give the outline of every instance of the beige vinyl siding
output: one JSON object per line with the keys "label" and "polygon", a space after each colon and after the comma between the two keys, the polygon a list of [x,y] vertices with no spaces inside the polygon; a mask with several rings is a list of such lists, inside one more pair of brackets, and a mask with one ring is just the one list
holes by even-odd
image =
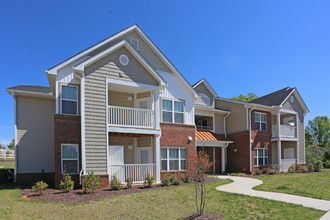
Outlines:
{"label": "beige vinyl siding", "polygon": [[137,99],[148,98],[152,95],[151,94],[150,92],[145,92],[141,93],[138,93],[137,95]]}
{"label": "beige vinyl siding", "polygon": [[130,44],[131,42],[131,38],[134,38],[139,40],[139,48],[138,52],[154,69],[170,73],[172,73],[172,72],[159,57],[147,44],[135,31],[132,31],[114,41],[112,41],[106,44],[94,51],[88,54],[89,56],[93,56],[105,50],[119,42],[123,40],[127,40]]}
{"label": "beige vinyl siding", "polygon": [[54,124],[55,100],[22,96],[16,96],[17,137],[18,153],[18,173],[39,173],[43,168],[45,172],[54,172]]}
{"label": "beige vinyl siding", "polygon": [[242,104],[236,103],[220,100],[216,100],[215,104],[216,108],[229,111],[232,113],[226,118],[226,126],[227,134],[235,133],[238,132],[246,130],[246,110]]}
{"label": "beige vinyl siding", "polygon": [[[215,133],[222,134],[224,134],[224,115],[220,114],[222,115],[218,114],[215,114]],[[227,121],[228,116],[226,119]]]}
{"label": "beige vinyl siding", "polygon": [[[208,98],[209,96],[210,101],[210,105],[214,104],[213,103],[213,96],[212,94],[204,84],[205,83],[200,83],[195,89],[195,90],[198,94],[202,93],[206,95]],[[199,98],[200,99],[199,102],[205,103]]]}
{"label": "beige vinyl siding", "polygon": [[294,98],[294,102],[292,103],[288,100],[290,100],[290,96],[288,99],[283,105],[284,108],[290,109],[298,113],[298,121],[297,125],[298,133],[298,144],[299,150],[298,148],[299,155],[299,159],[298,163],[304,163],[305,161],[305,131],[304,116],[304,112],[302,108],[295,97]]}
{"label": "beige vinyl siding", "polygon": [[[146,84],[157,85],[156,81],[126,49],[121,48],[97,62],[88,67],[85,71],[85,132],[86,164],[86,171],[88,172],[92,170],[99,174],[106,173],[107,156],[106,154],[107,150],[106,137],[107,133],[106,124],[106,78],[110,78],[123,80]],[[124,53],[129,57],[130,61],[127,66],[122,66],[119,62],[118,57]]]}
{"label": "beige vinyl siding", "polygon": [[[109,91],[108,94],[108,100],[109,105],[116,106],[128,107],[133,108],[134,106],[134,94],[120,92],[114,91]],[[129,97],[131,98],[129,101]]]}
{"label": "beige vinyl siding", "polygon": [[139,137],[137,140],[137,146],[140,147],[148,147],[152,146],[152,141],[151,143],[152,139],[152,136],[147,136],[145,137]]}
{"label": "beige vinyl siding", "polygon": [[[127,164],[134,164],[134,150],[133,145],[134,147],[134,137],[125,136],[119,137],[121,136],[112,136],[110,135],[109,141],[109,145],[119,145],[124,146],[124,163]],[[133,147],[130,149],[129,149],[129,145]]]}

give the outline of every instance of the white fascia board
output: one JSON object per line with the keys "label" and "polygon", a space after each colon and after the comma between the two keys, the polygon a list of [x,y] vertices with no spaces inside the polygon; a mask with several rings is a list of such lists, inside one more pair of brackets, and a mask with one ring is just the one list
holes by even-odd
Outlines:
{"label": "white fascia board", "polygon": [[79,64],[74,67],[74,70],[79,72],[82,73],[85,69],[87,67],[92,64],[96,62],[115,51],[122,47],[124,47],[138,60],[140,64],[142,64],[147,71],[159,82],[161,86],[165,86],[168,84],[162,78],[146,61],[126,40],[123,40],[104,51],[85,61]]}
{"label": "white fascia board", "polygon": [[194,89],[199,85],[202,83],[205,85],[212,94],[215,98],[216,97],[218,96],[216,92],[215,91],[204,77],[203,79],[196,83],[193,87]]}
{"label": "white fascia board", "polygon": [[310,112],[307,106],[300,95],[296,88],[294,88],[292,92],[291,90],[291,92],[285,99],[281,104],[280,106],[281,108],[284,104],[289,98],[293,93],[295,97],[298,101],[301,106],[302,106],[306,113],[309,113]]}
{"label": "white fascia board", "polygon": [[135,24],[126,29],[100,42],[91,47],[90,48],[83,51],[61,63],[45,71],[49,74],[52,74],[57,75],[57,70],[60,69],[65,66],[77,59],[88,54],[89,53],[115,39],[120,37],[128,33],[137,28],[137,25]]}
{"label": "white fascia board", "polygon": [[197,140],[197,146],[203,147],[204,146],[209,147],[207,146],[218,147],[224,147],[227,145],[225,144],[233,143],[233,141],[219,141],[203,140]]}
{"label": "white fascia board", "polygon": [[52,94],[42,93],[27,91],[18,90],[6,89],[7,92],[11,95],[13,95],[15,92],[15,95],[21,95],[34,97],[45,98],[53,99],[55,98]]}
{"label": "white fascia board", "polygon": [[107,83],[117,84],[125,86],[137,87],[142,88],[153,90],[159,90],[159,87],[157,86],[141,83],[132,82],[128,81],[121,80],[109,78],[107,78]]}
{"label": "white fascia board", "polygon": [[142,134],[146,134],[161,135],[161,131],[160,130],[152,129],[148,129],[132,128],[128,128],[118,127],[108,126],[107,132],[108,130],[108,132],[125,133],[129,133]]}
{"label": "white fascia board", "polygon": [[143,31],[136,25],[136,28],[141,36],[143,36],[143,38],[147,43],[154,51],[164,62],[169,69],[179,76],[180,79],[184,82],[195,97],[195,98],[199,97],[199,96],[189,83],[184,77],[175,67],[167,58],[158,48]]}
{"label": "white fascia board", "polygon": [[208,108],[202,107],[198,105],[195,105],[195,109],[199,111],[204,111],[216,113],[223,114],[227,114],[232,112],[218,109]]}
{"label": "white fascia board", "polygon": [[231,102],[234,103],[246,105],[246,104],[250,104],[252,103],[248,103],[240,101],[230,99],[218,97],[215,98],[215,99],[223,101]]}

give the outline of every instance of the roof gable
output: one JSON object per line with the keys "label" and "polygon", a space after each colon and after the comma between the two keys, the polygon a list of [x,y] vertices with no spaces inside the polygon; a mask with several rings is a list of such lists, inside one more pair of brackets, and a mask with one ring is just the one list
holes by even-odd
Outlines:
{"label": "roof gable", "polygon": [[216,97],[218,96],[216,92],[215,91],[204,77],[203,79],[202,79],[193,85],[192,87],[195,89],[202,84],[204,84],[204,85],[213,96]]}
{"label": "roof gable", "polygon": [[282,104],[283,102],[289,95],[294,89],[294,88],[287,87],[282,89],[266,95],[256,99],[250,101],[249,103],[259,104],[263,105],[272,106],[278,106]]}

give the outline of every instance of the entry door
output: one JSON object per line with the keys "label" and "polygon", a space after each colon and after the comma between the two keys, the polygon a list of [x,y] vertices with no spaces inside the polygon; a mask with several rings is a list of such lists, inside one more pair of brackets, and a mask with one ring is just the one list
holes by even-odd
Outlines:
{"label": "entry door", "polygon": [[110,167],[109,172],[110,170],[110,178],[114,175],[120,180],[123,182],[125,181],[125,170],[123,166],[110,166],[113,165],[123,165],[124,163],[124,148],[125,147],[117,145],[119,146],[109,146],[109,161]]}
{"label": "entry door", "polygon": [[142,109],[149,109],[151,108],[150,103],[150,99],[148,98],[144,98],[140,99],[136,99],[138,100],[137,102],[137,106],[135,107]]}
{"label": "entry door", "polygon": [[140,164],[144,164],[153,163],[152,158],[152,147],[137,147],[137,152],[136,161],[137,159],[136,163]]}

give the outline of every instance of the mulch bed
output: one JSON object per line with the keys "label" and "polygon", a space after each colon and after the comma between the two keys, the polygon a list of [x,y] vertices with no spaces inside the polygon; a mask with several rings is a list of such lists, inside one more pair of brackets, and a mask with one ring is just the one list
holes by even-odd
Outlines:
{"label": "mulch bed", "polygon": [[199,213],[195,213],[191,215],[190,215],[185,218],[187,220],[217,220],[222,219],[225,217],[218,213],[203,213],[203,215],[199,215]]}
{"label": "mulch bed", "polygon": [[[180,183],[180,185],[172,185],[168,187],[163,186],[159,184],[155,185],[151,188],[145,187],[141,185],[137,185],[130,188],[123,187],[121,190],[103,189],[99,189],[90,194],[84,194],[81,189],[77,189],[73,190],[68,193],[64,193],[57,189],[47,189],[42,195],[38,195],[29,188],[21,190],[21,195],[24,200],[34,200],[47,201],[58,202],[73,203],[77,203],[104,198],[112,196],[128,194],[132,193],[143,192],[153,190],[169,188],[177,187],[195,184],[193,183]],[[215,178],[207,178],[205,183],[209,183],[220,180]]]}

